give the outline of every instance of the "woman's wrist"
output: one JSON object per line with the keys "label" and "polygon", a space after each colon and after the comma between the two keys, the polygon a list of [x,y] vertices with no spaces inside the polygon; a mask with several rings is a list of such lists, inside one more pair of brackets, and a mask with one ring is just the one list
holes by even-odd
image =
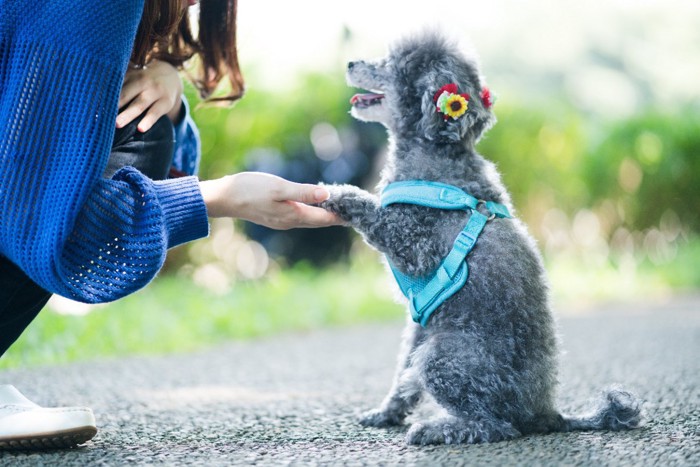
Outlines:
{"label": "woman's wrist", "polygon": [[229,175],[218,179],[204,181],[200,181],[200,188],[204,202],[206,206],[209,217],[238,217],[235,212],[235,197],[231,196],[227,196],[226,191],[231,192],[235,184],[233,179],[236,175]]}

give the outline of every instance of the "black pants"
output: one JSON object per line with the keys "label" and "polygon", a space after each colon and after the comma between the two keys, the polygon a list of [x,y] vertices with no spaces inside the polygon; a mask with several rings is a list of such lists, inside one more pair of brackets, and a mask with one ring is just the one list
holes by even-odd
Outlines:
{"label": "black pants", "polygon": [[[111,153],[107,168],[104,173],[104,177],[109,178],[120,168],[128,165],[136,168],[154,180],[160,180],[166,178],[172,162],[174,146],[174,128],[167,116],[163,116],[147,133],[139,133],[136,128],[141,119],[140,117],[123,128],[116,130]],[[5,257],[0,254],[0,357],[12,345],[44,306],[52,294],[43,289],[22,272],[19,268]]]}

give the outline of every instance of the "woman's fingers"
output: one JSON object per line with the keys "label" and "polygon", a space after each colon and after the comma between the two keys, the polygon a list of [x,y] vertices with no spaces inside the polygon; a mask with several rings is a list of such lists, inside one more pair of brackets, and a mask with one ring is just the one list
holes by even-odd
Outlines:
{"label": "woman's fingers", "polygon": [[343,221],[330,212],[324,209],[307,205],[307,204],[297,203],[296,209],[297,215],[295,219],[296,223],[290,227],[302,227],[311,228],[324,227],[336,225],[343,225]]}
{"label": "woman's fingers", "polygon": [[138,124],[137,127],[137,131],[144,133],[150,129],[161,117],[167,113],[169,109],[169,105],[161,100],[151,105],[147,112]]}
{"label": "woman's fingers", "polygon": [[125,106],[145,90],[145,85],[144,81],[133,75],[127,72],[121,91],[118,103],[118,108],[121,108]]}
{"label": "woman's fingers", "polygon": [[307,184],[300,184],[282,180],[282,184],[280,189],[277,194],[276,199],[294,201],[307,204],[316,204],[326,200],[330,195],[327,189],[317,185]]}
{"label": "woman's fingers", "polygon": [[151,106],[152,102],[142,94],[140,94],[127,105],[117,117],[116,124],[119,129],[123,127],[135,119]]}

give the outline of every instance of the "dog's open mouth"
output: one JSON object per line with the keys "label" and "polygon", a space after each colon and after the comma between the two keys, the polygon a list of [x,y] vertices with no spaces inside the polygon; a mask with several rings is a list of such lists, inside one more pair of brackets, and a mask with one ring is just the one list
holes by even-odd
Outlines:
{"label": "dog's open mouth", "polygon": [[350,102],[354,107],[359,108],[367,108],[380,103],[384,99],[385,95],[380,93],[363,93],[361,94],[356,94],[351,98]]}

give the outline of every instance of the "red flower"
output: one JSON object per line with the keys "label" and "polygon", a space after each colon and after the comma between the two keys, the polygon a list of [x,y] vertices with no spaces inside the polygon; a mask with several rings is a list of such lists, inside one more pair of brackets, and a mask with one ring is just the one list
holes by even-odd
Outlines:
{"label": "red flower", "polygon": [[458,92],[458,88],[456,84],[455,83],[451,83],[441,87],[435,94],[434,97],[434,102],[437,102],[438,99],[441,94],[446,91],[451,94],[457,94]]}
{"label": "red flower", "polygon": [[490,109],[493,104],[492,98],[490,90],[486,87],[485,86],[481,92],[480,96],[483,104],[486,109]]}

